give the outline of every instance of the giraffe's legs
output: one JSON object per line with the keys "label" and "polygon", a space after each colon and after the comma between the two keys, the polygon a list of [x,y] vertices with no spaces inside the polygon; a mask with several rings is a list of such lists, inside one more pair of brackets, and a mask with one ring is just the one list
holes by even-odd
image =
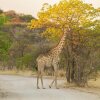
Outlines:
{"label": "giraffe's legs", "polygon": [[49,88],[51,88],[55,80],[53,80],[51,84],[50,83]]}
{"label": "giraffe's legs", "polygon": [[43,85],[43,73],[41,71],[41,78],[40,76],[41,80],[42,88],[45,89]]}
{"label": "giraffe's legs", "polygon": [[56,89],[58,89],[57,84],[57,76],[58,74],[56,70],[55,72],[55,85]]}
{"label": "giraffe's legs", "polygon": [[52,82],[52,83],[49,85],[50,89],[55,81],[55,85],[56,89],[58,89],[57,84],[57,71],[55,71],[54,74],[54,78]]}
{"label": "giraffe's legs", "polygon": [[37,79],[37,89],[41,89],[39,87],[39,80],[40,72],[38,72]]}

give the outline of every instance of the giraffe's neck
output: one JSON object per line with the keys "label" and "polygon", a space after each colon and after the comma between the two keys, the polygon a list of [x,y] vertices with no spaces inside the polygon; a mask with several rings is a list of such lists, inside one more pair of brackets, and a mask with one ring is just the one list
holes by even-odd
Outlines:
{"label": "giraffe's neck", "polygon": [[62,51],[63,47],[64,48],[66,36],[66,34],[65,32],[62,36],[61,40],[60,41],[57,46],[50,51],[51,53],[55,55],[59,55]]}

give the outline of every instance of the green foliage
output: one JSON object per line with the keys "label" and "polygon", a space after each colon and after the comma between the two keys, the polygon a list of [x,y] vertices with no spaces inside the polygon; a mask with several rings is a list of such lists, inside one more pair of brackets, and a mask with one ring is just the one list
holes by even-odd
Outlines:
{"label": "green foliage", "polygon": [[2,14],[0,16],[0,26],[4,24],[7,20],[6,16]]}
{"label": "green foliage", "polygon": [[1,55],[0,60],[7,60],[8,58],[8,49],[10,48],[11,44],[10,37],[9,39],[9,34],[4,32],[0,31],[0,57]]}
{"label": "green foliage", "polygon": [[31,15],[21,15],[20,18],[23,22],[28,22],[32,20],[33,18],[36,19]]}

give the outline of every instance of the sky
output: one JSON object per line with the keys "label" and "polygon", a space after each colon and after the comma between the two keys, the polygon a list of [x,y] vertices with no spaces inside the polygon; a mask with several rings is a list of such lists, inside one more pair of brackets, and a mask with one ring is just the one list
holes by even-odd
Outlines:
{"label": "sky", "polygon": [[[18,13],[30,14],[34,16],[35,17],[37,17],[37,14],[42,7],[42,6],[44,3],[48,3],[52,5],[56,3],[60,3],[58,2],[62,0],[0,0],[0,9],[5,10],[3,11],[14,10]],[[100,7],[100,0],[82,0],[87,3],[93,4],[94,7]]]}

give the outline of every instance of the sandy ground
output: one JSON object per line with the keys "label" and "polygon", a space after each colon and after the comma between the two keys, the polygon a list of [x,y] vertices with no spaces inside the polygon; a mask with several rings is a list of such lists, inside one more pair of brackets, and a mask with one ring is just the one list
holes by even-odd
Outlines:
{"label": "sandy ground", "polygon": [[[36,89],[36,78],[30,77],[26,77],[10,75],[0,75],[0,100],[100,100],[100,95],[98,94],[93,93],[89,93],[74,89],[70,89],[70,88],[65,89],[59,88],[61,89],[55,89],[54,87],[50,89],[49,89],[48,85],[50,84],[52,80],[50,79],[44,79],[44,87],[45,85],[46,89]],[[58,80],[58,83],[59,85],[64,83],[66,81],[62,80]]]}

